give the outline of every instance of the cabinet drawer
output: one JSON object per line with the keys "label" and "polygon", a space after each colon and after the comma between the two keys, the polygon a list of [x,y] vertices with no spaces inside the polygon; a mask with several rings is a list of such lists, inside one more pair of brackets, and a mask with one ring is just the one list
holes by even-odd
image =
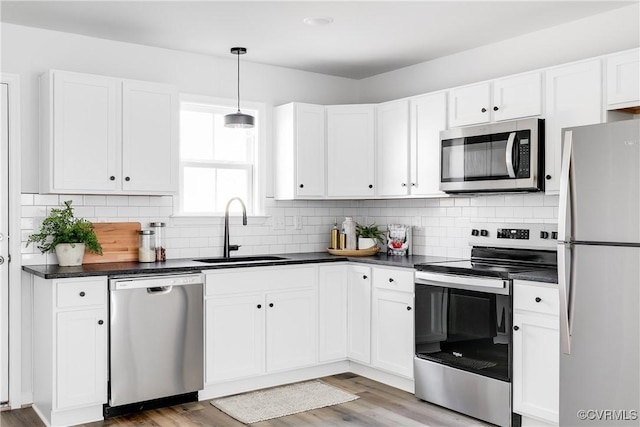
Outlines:
{"label": "cabinet drawer", "polygon": [[106,281],[102,280],[84,280],[82,281],[64,282],[66,281],[57,282],[57,308],[76,307],[106,304]]}
{"label": "cabinet drawer", "polygon": [[297,267],[258,267],[225,269],[210,271],[205,271],[205,296],[219,295],[264,292],[315,287],[316,283],[317,270],[315,266],[307,266]]}
{"label": "cabinet drawer", "polygon": [[525,310],[544,314],[548,314],[556,316],[559,315],[559,297],[557,288],[530,285],[516,284],[514,287],[514,310]]}
{"label": "cabinet drawer", "polygon": [[388,269],[384,268],[373,268],[373,283],[376,288],[408,292],[414,292],[414,274],[413,270]]}

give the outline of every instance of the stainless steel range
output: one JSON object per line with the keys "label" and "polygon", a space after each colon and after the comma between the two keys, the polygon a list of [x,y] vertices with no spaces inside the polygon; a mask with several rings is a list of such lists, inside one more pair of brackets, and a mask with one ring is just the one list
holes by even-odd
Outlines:
{"label": "stainless steel range", "polygon": [[471,259],[465,260],[417,265],[415,293],[415,341],[416,351],[414,360],[415,394],[419,398],[501,426],[512,426],[513,419],[511,407],[512,351],[512,274],[526,271],[556,268],[556,226],[552,224],[491,224],[472,224],[470,240],[472,246]]}

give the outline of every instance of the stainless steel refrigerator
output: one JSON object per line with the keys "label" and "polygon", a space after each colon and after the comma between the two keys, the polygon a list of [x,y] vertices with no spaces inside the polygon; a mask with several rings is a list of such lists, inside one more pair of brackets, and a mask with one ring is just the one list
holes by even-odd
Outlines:
{"label": "stainless steel refrigerator", "polygon": [[640,317],[640,120],[627,120],[618,122],[564,129],[564,137],[559,214],[559,239],[558,256],[561,332],[559,426],[576,426],[639,425],[640,387]]}

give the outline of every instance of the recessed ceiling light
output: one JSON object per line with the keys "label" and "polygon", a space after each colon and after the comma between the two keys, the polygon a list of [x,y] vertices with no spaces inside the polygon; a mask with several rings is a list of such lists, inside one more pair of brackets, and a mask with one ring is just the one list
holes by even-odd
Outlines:
{"label": "recessed ceiling light", "polygon": [[331,24],[333,22],[333,18],[331,17],[325,16],[327,17],[308,17],[303,20],[304,23],[310,26],[323,26]]}

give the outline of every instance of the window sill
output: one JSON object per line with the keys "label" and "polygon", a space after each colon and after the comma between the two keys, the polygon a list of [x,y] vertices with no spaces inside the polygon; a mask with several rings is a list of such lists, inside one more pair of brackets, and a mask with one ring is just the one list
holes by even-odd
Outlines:
{"label": "window sill", "polygon": [[[170,217],[171,225],[176,226],[188,226],[211,225],[217,225],[224,224],[224,215],[214,216],[186,215],[174,215]],[[247,218],[248,225],[264,225],[270,217],[261,215],[248,215]],[[241,215],[239,214],[235,213],[230,215],[230,222],[234,224],[241,222]]]}

